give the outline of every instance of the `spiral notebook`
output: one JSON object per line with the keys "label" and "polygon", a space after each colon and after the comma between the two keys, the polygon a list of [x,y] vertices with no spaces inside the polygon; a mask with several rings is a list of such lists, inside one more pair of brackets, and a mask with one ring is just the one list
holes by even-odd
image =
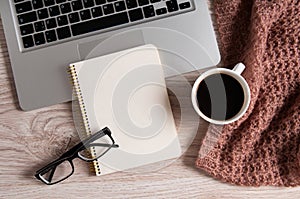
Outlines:
{"label": "spiral notebook", "polygon": [[83,127],[87,134],[91,134],[106,126],[111,129],[113,138],[120,148],[113,148],[107,153],[92,164],[97,175],[103,175],[119,171],[122,171],[139,167],[149,164],[178,157],[181,155],[181,149],[176,130],[165,82],[163,70],[158,51],[154,45],[146,45],[71,64],[69,67],[75,93],[79,102],[83,123]]}

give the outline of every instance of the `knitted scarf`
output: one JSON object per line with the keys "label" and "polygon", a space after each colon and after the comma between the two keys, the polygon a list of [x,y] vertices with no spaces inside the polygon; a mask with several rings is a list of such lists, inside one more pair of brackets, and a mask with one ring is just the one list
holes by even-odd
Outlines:
{"label": "knitted scarf", "polygon": [[238,121],[222,127],[211,124],[201,146],[196,166],[216,178],[233,184],[251,186],[269,185],[280,186],[295,186],[300,185],[300,55],[300,0],[295,0],[214,0],[212,4],[219,38],[219,43],[223,64],[230,67],[238,62],[242,62],[247,66],[243,74],[250,87],[251,93],[251,102],[247,113]]}

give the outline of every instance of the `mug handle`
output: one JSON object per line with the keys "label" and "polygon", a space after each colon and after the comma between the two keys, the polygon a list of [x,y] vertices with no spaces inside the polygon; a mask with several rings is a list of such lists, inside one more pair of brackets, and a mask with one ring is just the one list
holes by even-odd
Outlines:
{"label": "mug handle", "polygon": [[239,63],[236,65],[235,66],[232,70],[236,73],[240,75],[241,75],[241,74],[245,69],[245,65],[243,63]]}

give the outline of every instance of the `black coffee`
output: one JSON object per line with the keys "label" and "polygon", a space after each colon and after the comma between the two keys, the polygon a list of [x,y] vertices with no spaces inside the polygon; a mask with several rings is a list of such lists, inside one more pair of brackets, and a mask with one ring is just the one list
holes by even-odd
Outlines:
{"label": "black coffee", "polygon": [[234,78],[229,75],[225,74],[217,73],[219,74],[214,74],[207,77],[201,82],[199,86],[197,91],[197,95],[198,105],[201,112],[206,116],[212,119],[217,120],[227,120],[233,118],[241,109],[243,105],[244,101],[244,92],[242,87],[240,83]]}

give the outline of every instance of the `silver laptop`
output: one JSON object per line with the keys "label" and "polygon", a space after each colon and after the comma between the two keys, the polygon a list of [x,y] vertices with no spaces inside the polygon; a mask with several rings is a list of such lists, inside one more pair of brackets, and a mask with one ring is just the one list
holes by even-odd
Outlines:
{"label": "silver laptop", "polygon": [[[0,6],[1,16],[6,38],[17,92],[20,106],[23,110],[30,110],[71,100],[72,94],[68,76],[66,69],[69,63],[145,44],[153,44],[160,49],[165,49],[173,54],[181,56],[195,67],[180,67],[180,62],[167,55],[163,56],[164,62],[182,73],[215,65],[219,62],[220,57],[207,3],[207,0],[0,0]],[[96,53],[92,51],[96,46],[101,47]],[[167,77],[171,75],[167,71]]]}

